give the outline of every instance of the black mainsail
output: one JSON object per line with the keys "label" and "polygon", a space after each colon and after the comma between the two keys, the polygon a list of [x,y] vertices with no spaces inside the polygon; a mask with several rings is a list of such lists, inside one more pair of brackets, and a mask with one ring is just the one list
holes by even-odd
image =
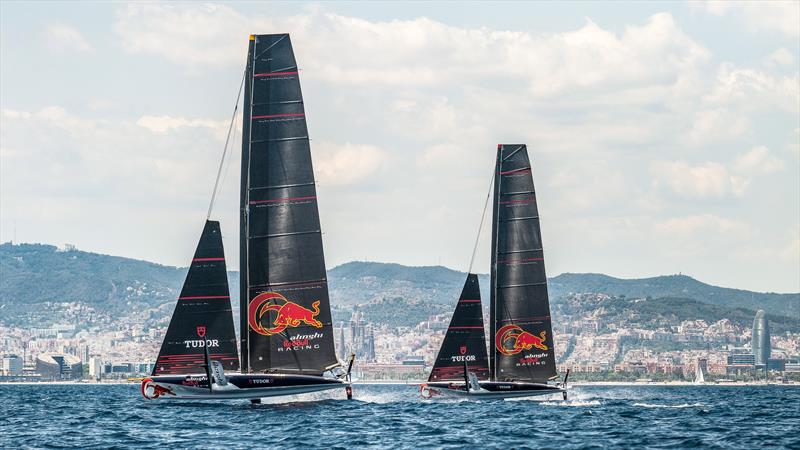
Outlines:
{"label": "black mainsail", "polygon": [[530,162],[525,145],[498,145],[494,184],[492,242],[490,319],[491,323],[492,349],[490,363],[492,379],[538,382],[544,382],[556,376],[552,330],[538,210]]}
{"label": "black mainsail", "polygon": [[164,339],[152,375],[204,373],[204,346],[208,346],[211,357],[220,362],[226,370],[239,371],[239,362],[232,314],[224,253],[219,221],[206,221],[205,225]]}
{"label": "black mainsail", "polygon": [[273,371],[317,375],[338,364],[335,354],[330,308],[315,184],[307,127],[297,65],[288,33],[251,36],[245,78],[240,208],[241,212],[241,282],[240,291],[242,372]]}
{"label": "black mainsail", "polygon": [[464,381],[464,372],[465,362],[468,371],[476,374],[479,379],[488,379],[489,373],[484,326],[478,278],[476,274],[469,273],[467,277],[450,323],[429,377],[429,382],[440,381]]}

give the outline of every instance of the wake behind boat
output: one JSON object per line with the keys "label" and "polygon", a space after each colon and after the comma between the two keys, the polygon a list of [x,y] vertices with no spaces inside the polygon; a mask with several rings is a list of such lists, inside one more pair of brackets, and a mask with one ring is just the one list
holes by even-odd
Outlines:
{"label": "wake behind boat", "polygon": [[206,399],[248,398],[256,402],[262,397],[289,395],[345,387],[349,399],[351,395],[349,368],[345,369],[336,357],[315,183],[298,69],[288,34],[250,36],[247,64],[244,79],[244,95],[240,210],[240,327],[239,352],[237,348],[219,221],[207,221],[180,295],[151,377],[142,380],[142,395],[147,398]]}
{"label": "wake behind boat", "polygon": [[488,358],[477,274],[469,273],[429,379],[420,389],[422,397],[455,396],[489,399],[523,397],[561,393],[566,400],[567,373],[562,384],[550,383],[557,377],[550,312],[538,210],[530,163],[525,145],[498,145],[494,177],[490,311],[491,351]]}

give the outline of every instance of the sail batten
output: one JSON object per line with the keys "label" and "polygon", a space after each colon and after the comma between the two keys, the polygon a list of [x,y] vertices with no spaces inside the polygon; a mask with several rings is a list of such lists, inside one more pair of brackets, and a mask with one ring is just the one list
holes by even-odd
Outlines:
{"label": "sail batten", "polygon": [[491,336],[490,368],[493,379],[544,382],[556,375],[551,321],[538,208],[532,174],[531,165],[525,145],[499,145],[496,162],[493,210],[490,314]]}
{"label": "sail batten", "polygon": [[287,371],[319,375],[337,363],[333,345],[333,334],[316,190],[304,107],[296,63],[289,36],[285,35],[256,35],[250,41],[244,114],[243,122],[248,129],[243,135],[241,218],[243,276],[241,280],[242,342],[244,367],[250,371]]}

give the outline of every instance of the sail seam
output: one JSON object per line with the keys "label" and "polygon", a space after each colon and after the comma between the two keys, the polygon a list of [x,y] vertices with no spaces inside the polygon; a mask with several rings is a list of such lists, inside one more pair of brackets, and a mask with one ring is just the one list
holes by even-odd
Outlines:
{"label": "sail seam", "polygon": [[283,202],[298,201],[313,200],[317,198],[316,196],[306,196],[304,197],[291,197],[275,199],[267,200],[253,200],[248,203],[251,205],[270,203],[278,203]]}
{"label": "sail seam", "polygon": [[275,189],[295,187],[311,186],[317,184],[314,182],[310,182],[308,183],[287,184],[283,185],[277,185],[258,187],[250,187],[249,190],[251,191],[255,190],[268,189]]}
{"label": "sail seam", "polygon": [[256,78],[265,78],[282,76],[291,75],[296,75],[299,73],[296,71],[285,71],[281,72],[277,72],[265,73],[254,74],[253,77]]}
{"label": "sail seam", "polygon": [[525,253],[530,252],[543,251],[543,249],[542,248],[538,248],[536,249],[520,250],[508,251],[504,252],[500,251],[496,252],[499,254],[508,254]]}
{"label": "sail seam", "polygon": [[305,281],[291,282],[271,283],[261,284],[255,285],[257,284],[251,284],[250,287],[253,288],[274,287],[295,285],[316,284],[323,283],[327,283],[327,278],[322,278],[324,279]]}
{"label": "sail seam", "polygon": [[295,235],[310,234],[321,233],[321,230],[312,230],[310,231],[304,231],[294,232],[282,233],[270,234],[254,236],[250,236],[249,239],[258,239],[278,237],[282,237]]}
{"label": "sail seam", "polygon": [[282,114],[265,115],[255,116],[251,116],[251,120],[267,119],[284,118],[300,118],[306,115],[303,113],[286,113]]}
{"label": "sail seam", "polygon": [[518,173],[523,173],[531,170],[531,167],[523,167],[525,168],[514,169],[509,171],[501,172],[500,171],[500,175],[508,175]]}
{"label": "sail seam", "polygon": [[537,286],[546,285],[546,282],[540,282],[536,283],[528,283],[522,284],[508,285],[502,286],[498,285],[497,288],[500,289],[515,288],[520,287],[524,287]]}
{"label": "sail seam", "polygon": [[309,139],[309,137],[307,136],[301,136],[299,137],[279,138],[269,139],[251,140],[250,143],[253,144],[268,142],[274,142],[289,141],[298,140]]}
{"label": "sail seam", "polygon": [[507,222],[523,220],[537,219],[540,217],[538,216],[530,216],[526,217],[513,218],[503,219],[499,219],[498,222]]}

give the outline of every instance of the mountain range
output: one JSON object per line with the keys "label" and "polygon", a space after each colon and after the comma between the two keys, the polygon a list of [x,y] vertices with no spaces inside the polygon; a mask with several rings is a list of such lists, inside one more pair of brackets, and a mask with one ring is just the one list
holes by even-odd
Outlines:
{"label": "mountain range", "polygon": [[[169,315],[187,270],[149,262],[70,249],[65,251],[47,244],[0,244],[0,321],[6,325],[39,326],[55,320],[60,310],[76,303],[84,305],[96,314],[117,317],[156,308],[159,314]],[[465,274],[445,267],[411,267],[398,264],[356,261],[340,265],[327,271],[335,321],[345,320],[355,306],[374,318],[403,316],[403,324],[426,319],[429,315],[448,313],[463,286]],[[699,309],[710,315],[709,320],[728,314],[743,317],[762,308],[778,323],[800,322],[800,293],[785,294],[752,292],[709,285],[685,275],[672,275],[638,279],[620,279],[601,274],[565,273],[549,279],[551,302],[556,306],[571,294],[600,293],[623,299],[643,298],[642,307],[670,310],[670,301],[650,301],[661,298],[679,299],[684,308],[687,301],[697,305],[709,305]],[[238,272],[228,272],[234,308],[238,302]],[[483,299],[488,300],[489,275],[479,275]]]}

